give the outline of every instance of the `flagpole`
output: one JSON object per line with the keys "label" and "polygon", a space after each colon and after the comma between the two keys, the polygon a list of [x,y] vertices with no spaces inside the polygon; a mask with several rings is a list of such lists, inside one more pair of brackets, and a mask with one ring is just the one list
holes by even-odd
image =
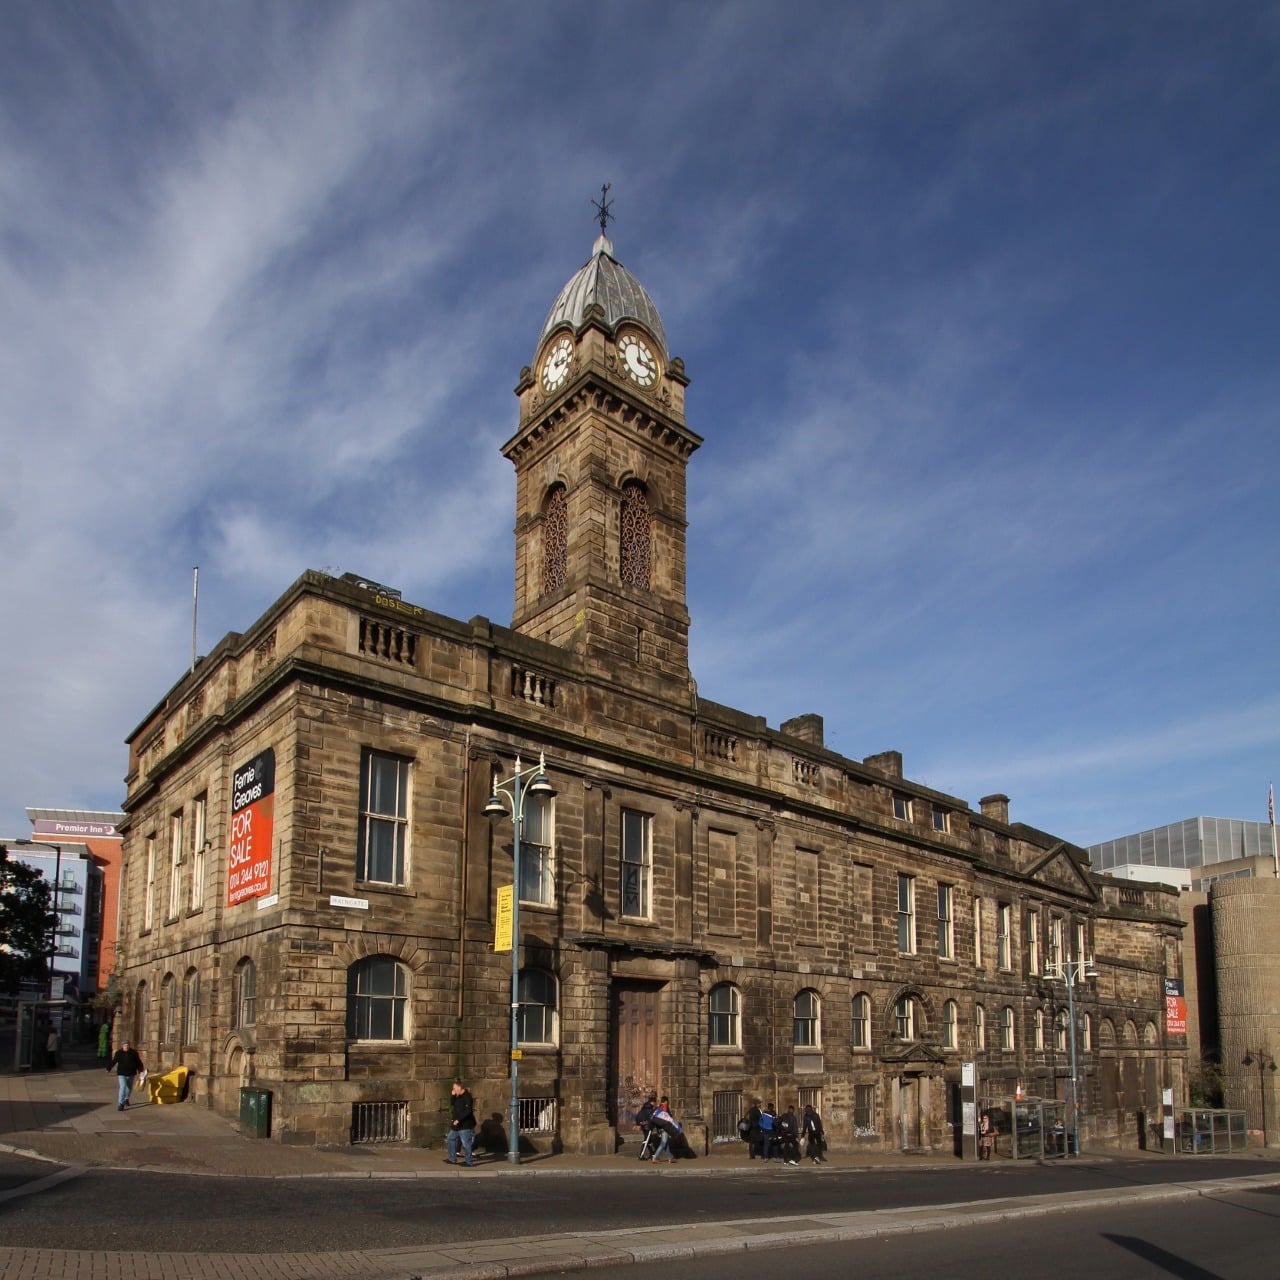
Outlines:
{"label": "flagpole", "polygon": [[1276,878],[1280,880],[1280,858],[1277,854],[1277,837],[1275,817],[1274,794],[1274,788],[1273,783],[1269,783],[1268,802],[1268,811],[1271,834],[1274,873]]}

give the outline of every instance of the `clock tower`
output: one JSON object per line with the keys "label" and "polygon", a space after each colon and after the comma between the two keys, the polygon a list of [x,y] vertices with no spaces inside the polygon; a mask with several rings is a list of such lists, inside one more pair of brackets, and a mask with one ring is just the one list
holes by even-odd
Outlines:
{"label": "clock tower", "polygon": [[601,234],[587,263],[569,280],[551,308],[539,338],[533,365],[523,368],[518,386],[520,428],[502,449],[517,473],[514,629],[575,651],[588,664],[618,679],[643,683],[689,682],[686,589],[686,465],[702,439],[685,426],[683,361],[670,357],[660,316],[645,289],[614,256],[611,242]]}

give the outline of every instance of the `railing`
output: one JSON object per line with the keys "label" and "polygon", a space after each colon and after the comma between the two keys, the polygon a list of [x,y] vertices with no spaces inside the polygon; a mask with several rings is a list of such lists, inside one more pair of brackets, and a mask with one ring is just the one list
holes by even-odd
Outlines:
{"label": "railing", "polygon": [[416,666],[417,635],[411,631],[361,616],[359,624],[359,652],[390,662],[409,667]]}
{"label": "railing", "polygon": [[353,1103],[352,1108],[350,1141],[353,1145],[398,1142],[407,1142],[409,1132],[409,1110],[407,1101]]}
{"label": "railing", "polygon": [[737,1091],[718,1091],[713,1094],[712,1103],[712,1132],[711,1139],[713,1143],[738,1142],[740,1138],[738,1128],[739,1122],[745,1114],[742,1094]]}
{"label": "railing", "polygon": [[519,1113],[519,1128],[522,1133],[554,1134],[557,1130],[557,1105],[554,1097],[522,1097],[518,1099]]}
{"label": "railing", "polygon": [[551,707],[555,706],[556,692],[556,680],[529,668],[513,664],[512,673],[512,694],[517,698],[533,705]]}

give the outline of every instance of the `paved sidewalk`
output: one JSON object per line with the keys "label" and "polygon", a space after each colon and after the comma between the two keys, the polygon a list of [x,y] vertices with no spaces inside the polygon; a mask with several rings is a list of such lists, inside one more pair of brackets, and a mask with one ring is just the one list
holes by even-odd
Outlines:
{"label": "paved sidewalk", "polygon": [[[997,1221],[1116,1202],[1115,1190],[915,1208],[640,1227],[618,1231],[560,1233],[513,1239],[320,1254],[185,1254],[0,1248],[0,1274],[7,1280],[422,1280],[486,1280],[603,1265],[774,1248]],[[0,1076],[0,1148],[49,1162],[49,1176],[0,1194],[0,1204],[92,1166],[245,1177],[402,1177],[445,1178],[524,1177],[550,1173],[592,1176],[635,1173],[635,1163],[623,1157],[554,1156],[528,1159],[517,1168],[499,1157],[470,1170],[443,1166],[440,1150],[382,1146],[323,1150],[290,1147],[241,1135],[235,1126],[196,1104],[138,1105],[116,1112],[114,1081],[96,1066],[25,1076]],[[659,1170],[663,1178],[738,1173],[749,1167],[740,1145],[725,1152]],[[1207,1165],[1188,1162],[1188,1180],[1173,1186],[1133,1189],[1128,1196],[1148,1201],[1202,1195],[1216,1187]],[[848,1168],[959,1167],[955,1159],[927,1160],[898,1155],[835,1156],[831,1166]],[[1280,1185],[1280,1162],[1260,1154],[1258,1176],[1232,1180],[1233,1187]]]}

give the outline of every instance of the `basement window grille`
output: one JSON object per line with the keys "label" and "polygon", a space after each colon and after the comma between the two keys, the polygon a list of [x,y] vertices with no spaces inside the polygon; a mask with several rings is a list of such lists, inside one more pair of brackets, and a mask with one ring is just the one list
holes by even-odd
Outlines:
{"label": "basement window grille", "polygon": [[518,1099],[519,1113],[519,1131],[524,1133],[554,1134],[557,1129],[557,1107],[554,1097],[523,1097]]}
{"label": "basement window grille", "polygon": [[353,1145],[398,1142],[407,1142],[409,1133],[409,1109],[407,1101],[356,1103],[352,1104],[351,1130],[350,1140]]}
{"label": "basement window grille", "polygon": [[745,1114],[742,1094],[737,1091],[718,1091],[713,1094],[712,1105],[712,1143],[738,1142],[740,1138],[738,1127],[739,1121]]}

